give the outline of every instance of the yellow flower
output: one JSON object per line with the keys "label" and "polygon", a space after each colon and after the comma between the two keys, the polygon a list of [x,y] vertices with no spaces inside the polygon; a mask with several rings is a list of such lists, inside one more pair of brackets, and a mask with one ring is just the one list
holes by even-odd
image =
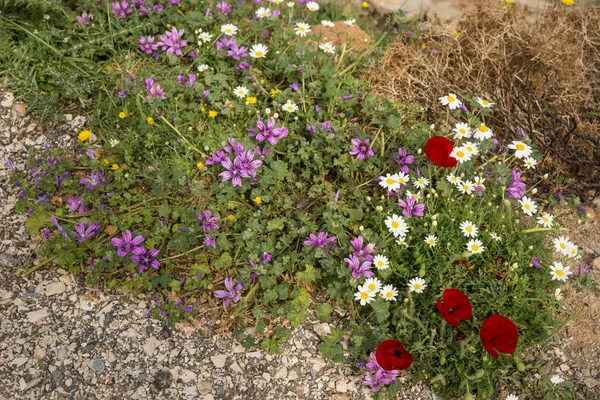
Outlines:
{"label": "yellow flower", "polygon": [[514,0],[504,0],[505,3],[509,4],[514,3]]}
{"label": "yellow flower", "polygon": [[218,115],[217,111],[211,110],[209,112],[209,117],[214,118]]}
{"label": "yellow flower", "polygon": [[148,116],[146,119],[146,120],[149,125],[153,125],[154,123],[154,119],[152,117]]}
{"label": "yellow flower", "polygon": [[231,100],[226,100],[224,104],[225,105],[223,106],[228,105],[229,108],[234,108],[234,106],[233,102],[229,101]]}
{"label": "yellow flower", "polygon": [[105,166],[108,166],[109,163],[107,159],[103,159],[103,162]]}
{"label": "yellow flower", "polygon": [[460,32],[458,30],[454,30],[453,32],[454,36],[459,36]]}
{"label": "yellow flower", "polygon": [[123,119],[124,117],[125,119],[126,115],[124,112],[120,112],[119,114],[119,118]]}
{"label": "yellow flower", "polygon": [[100,85],[99,88],[100,90],[104,90],[104,85]]}
{"label": "yellow flower", "polygon": [[271,90],[270,94],[272,95],[270,96],[274,98],[277,94],[282,92],[282,91],[278,89],[273,89],[275,90]]}
{"label": "yellow flower", "polygon": [[574,4],[574,0],[561,0],[563,4],[564,4],[568,6],[572,5]]}
{"label": "yellow flower", "polygon": [[111,169],[115,171],[119,169],[119,165],[117,164],[113,164],[111,167]]}
{"label": "yellow flower", "polygon": [[204,168],[204,164],[202,162],[198,162],[196,165],[199,170],[203,169]]}
{"label": "yellow flower", "polygon": [[424,49],[428,48],[427,47],[427,46],[424,42],[422,45],[421,43],[421,48]]}
{"label": "yellow flower", "polygon": [[200,109],[203,114],[205,111],[205,107],[201,107],[201,109]]}
{"label": "yellow flower", "polygon": [[265,80],[264,82],[264,79],[261,79],[260,82],[260,84],[264,84]]}
{"label": "yellow flower", "polygon": [[508,7],[506,6],[504,6],[500,9],[503,11],[507,11],[508,9]]}
{"label": "yellow flower", "polygon": [[367,9],[369,6],[369,4],[365,1],[361,3],[362,8],[363,8]]}
{"label": "yellow flower", "polygon": [[263,202],[262,201],[260,196],[257,196],[257,197],[253,199],[254,203],[258,205],[259,205]]}
{"label": "yellow flower", "polygon": [[91,133],[88,129],[81,131],[78,136],[78,138],[80,141],[84,141],[89,139],[91,135]]}
{"label": "yellow flower", "polygon": [[256,104],[257,100],[257,99],[258,98],[250,96],[252,97],[247,97],[246,99],[246,103],[249,104]]}
{"label": "yellow flower", "polygon": [[166,26],[169,30],[171,28],[171,24],[166,24]]}

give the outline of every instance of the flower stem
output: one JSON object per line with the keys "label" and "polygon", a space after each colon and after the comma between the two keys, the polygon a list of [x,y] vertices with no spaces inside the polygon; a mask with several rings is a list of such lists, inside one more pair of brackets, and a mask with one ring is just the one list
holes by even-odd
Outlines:
{"label": "flower stem", "polygon": [[55,256],[50,258],[34,266],[27,270],[23,273],[22,277],[25,277],[29,275],[37,270],[43,266],[55,260],[60,256],[58,255]]}
{"label": "flower stem", "polygon": [[574,315],[568,318],[560,325],[546,337],[543,341],[545,341],[549,339],[553,336],[559,331],[568,323],[573,320],[577,318],[586,311],[589,307],[587,304],[584,304],[580,311]]}
{"label": "flower stem", "polygon": [[196,247],[182,253],[172,256],[164,258],[160,260],[162,262],[179,258],[194,251],[198,250],[204,247],[205,247],[205,245],[201,245]]}

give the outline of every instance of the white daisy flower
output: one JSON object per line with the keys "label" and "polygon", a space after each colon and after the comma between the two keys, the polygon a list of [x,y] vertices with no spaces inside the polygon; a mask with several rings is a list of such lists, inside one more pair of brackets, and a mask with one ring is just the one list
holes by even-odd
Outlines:
{"label": "white daisy flower", "polygon": [[294,29],[296,34],[301,36],[304,37],[308,34],[307,33],[311,32],[310,25],[306,23],[302,22],[298,22],[300,23],[296,23],[296,28]]}
{"label": "white daisy flower", "polygon": [[405,237],[408,231],[408,227],[403,218],[403,217],[394,214],[386,218],[385,223],[391,233],[396,237]]}
{"label": "white daisy flower", "polygon": [[467,220],[460,224],[460,228],[464,236],[469,237],[477,237],[478,232],[478,228],[471,222]]}
{"label": "white daisy flower", "polygon": [[429,182],[430,181],[426,178],[424,177],[420,177],[413,181],[414,186],[418,188],[419,189],[424,189],[428,186]]}
{"label": "white daisy flower", "polygon": [[222,26],[221,27],[221,32],[227,36],[233,36],[237,33],[238,29],[235,25],[231,24],[226,24]]}
{"label": "white daisy flower", "polygon": [[398,173],[394,175],[399,185],[403,185],[405,186],[410,180],[410,178],[408,174],[404,174],[403,172],[398,172]]}
{"label": "white daisy flower", "polygon": [[510,149],[515,150],[515,157],[518,158],[526,158],[530,156],[532,152],[532,148],[528,145],[524,143],[521,141],[513,141],[512,143],[508,145],[509,150]]}
{"label": "white daisy flower", "polygon": [[560,236],[559,238],[555,238],[553,242],[555,247],[555,251],[563,254],[568,256],[570,253],[571,248],[575,245],[569,241],[567,237],[566,239],[564,236]]}
{"label": "white daisy flower", "polygon": [[454,128],[453,131],[454,133],[455,131],[454,138],[459,140],[464,138],[468,138],[471,137],[471,129],[467,123],[457,123]]}
{"label": "white daisy flower", "polygon": [[383,298],[388,301],[396,301],[396,297],[398,294],[398,290],[391,285],[386,285],[381,289],[380,293]]}
{"label": "white daisy flower", "polygon": [[203,72],[209,69],[209,66],[205,64],[200,64],[199,66],[198,64],[197,70],[201,72]]}
{"label": "white daisy flower", "polygon": [[396,177],[396,174],[392,175],[388,173],[385,177],[379,177],[380,180],[378,184],[389,191],[395,191],[399,189],[400,185]]}
{"label": "white daisy flower", "polygon": [[538,223],[546,228],[549,228],[553,226],[553,217],[552,215],[548,213],[545,213],[543,214],[537,218],[537,221]]}
{"label": "white daisy flower", "polygon": [[311,1],[307,3],[306,2],[306,6],[310,11],[314,12],[319,10],[319,5],[317,2]]}
{"label": "white daisy flower", "polygon": [[575,258],[578,254],[578,247],[575,245],[573,243],[569,251],[569,255],[571,258]]}
{"label": "white daisy flower", "polygon": [[437,241],[437,237],[434,235],[429,235],[425,238],[424,242],[429,245],[430,248],[432,248],[436,246]]}
{"label": "white daisy flower", "polygon": [[463,163],[470,160],[470,155],[465,148],[461,146],[462,147],[458,147],[454,148],[450,155],[452,157],[453,157],[462,164]]}
{"label": "white daisy flower", "polygon": [[415,193],[413,193],[408,190],[406,192],[406,196],[412,196],[415,200],[419,200],[421,195],[421,192]]}
{"label": "white daisy flower", "polygon": [[501,241],[501,237],[496,233],[492,231],[493,232],[489,232],[490,236],[492,239],[497,241]]}
{"label": "white daisy flower", "polygon": [[493,134],[492,130],[483,123],[477,128],[477,129],[474,134],[474,138],[481,141],[485,139],[490,139],[493,135]]}
{"label": "white daisy flower", "polygon": [[483,246],[481,241],[480,241],[476,239],[469,241],[467,244],[467,250],[472,253],[475,254],[482,253],[484,250],[484,246]]}
{"label": "white daisy flower", "polygon": [[490,108],[496,103],[492,103],[488,101],[478,97],[477,102],[482,108]]}
{"label": "white daisy flower", "polygon": [[528,196],[523,196],[519,201],[522,207],[523,212],[527,215],[530,216],[534,215],[537,211],[537,206],[534,201],[527,197]]}
{"label": "white daisy flower", "polygon": [[457,97],[454,93],[450,93],[446,96],[440,97],[439,100],[440,101],[442,105],[446,106],[447,105],[448,106],[450,110],[454,110],[460,107],[462,103]]}
{"label": "white daisy flower", "polygon": [[365,305],[371,303],[375,298],[376,293],[368,290],[368,288],[363,285],[364,286],[358,286],[357,289],[359,291],[355,293],[355,300],[361,301],[360,302],[360,304],[364,306]]}
{"label": "white daisy flower", "polygon": [[460,185],[460,179],[453,174],[452,173],[446,176],[447,181],[451,183],[452,184],[456,185]]}
{"label": "white daisy flower", "polygon": [[381,270],[389,268],[389,261],[387,257],[382,255],[375,255],[373,259],[372,264],[379,270]]}
{"label": "white daisy flower", "polygon": [[565,381],[558,375],[555,375],[550,378],[550,380],[554,385],[559,384]]}
{"label": "white daisy flower", "polygon": [[111,147],[115,147],[116,146],[119,144],[119,140],[112,138],[109,141],[109,142],[111,146]]}
{"label": "white daisy flower", "polygon": [[556,300],[561,301],[563,299],[563,295],[561,293],[561,289],[559,288],[558,287],[555,291],[554,297],[555,295]]}
{"label": "white daisy flower", "polygon": [[535,169],[535,167],[537,164],[537,160],[531,157],[528,157],[524,159],[524,166],[528,169]]}
{"label": "white daisy flower", "polygon": [[508,397],[507,395],[506,400],[519,400],[518,396],[513,394],[508,394]]}
{"label": "white daisy flower", "polygon": [[271,10],[268,8],[261,7],[257,9],[255,13],[256,17],[262,19],[267,18],[271,16]]}
{"label": "white daisy flower", "polygon": [[353,27],[356,22],[356,20],[354,19],[348,19],[350,20],[346,20],[343,22],[347,25]]}
{"label": "white daisy flower", "polygon": [[565,282],[572,273],[569,266],[563,266],[563,264],[559,262],[554,262],[554,264],[550,266],[550,273],[552,276],[552,280],[559,280]]}
{"label": "white daisy flower", "polygon": [[473,156],[478,154],[478,145],[472,142],[465,142],[462,147],[466,150],[469,156]]}
{"label": "white daisy flower", "polygon": [[480,176],[478,176],[474,178],[476,187],[480,187],[485,188],[485,187],[484,183],[486,179]]}
{"label": "white daisy flower", "polygon": [[284,0],[269,0],[269,2],[275,4],[279,4],[283,3]]}
{"label": "white daisy flower", "polygon": [[408,245],[405,240],[405,237],[402,237],[402,236],[397,239],[396,243],[403,246],[408,247]]}
{"label": "white daisy flower", "polygon": [[268,53],[268,47],[262,44],[256,44],[254,45],[253,45],[249,54],[252,58],[264,58],[267,53]]}
{"label": "white daisy flower", "polygon": [[332,42],[325,42],[327,43],[323,43],[319,44],[319,48],[325,52],[330,54],[334,54],[335,52],[335,47]]}
{"label": "white daisy flower", "polygon": [[321,23],[324,27],[334,27],[335,25],[332,21],[328,20],[322,20]]}
{"label": "white daisy flower", "polygon": [[287,5],[289,8],[293,8],[295,5],[295,3],[293,2],[288,2]]}
{"label": "white daisy flower", "polygon": [[213,35],[207,32],[202,32],[198,37],[198,39],[202,40],[204,42],[208,42],[212,40],[213,36]]}
{"label": "white daisy flower", "polygon": [[420,278],[417,277],[410,280],[408,285],[409,287],[409,291],[417,293],[422,293],[425,288],[427,287],[426,282],[424,279]]}
{"label": "white daisy flower", "polygon": [[234,95],[242,99],[246,97],[249,92],[248,88],[247,88],[244,86],[239,86],[234,89]]}
{"label": "white daisy flower", "polygon": [[282,109],[290,113],[294,112],[298,110],[298,106],[290,100],[288,100],[283,106],[282,104]]}
{"label": "white daisy flower", "polygon": [[371,278],[366,279],[363,285],[368,290],[376,293],[380,291],[382,284],[381,286],[381,281],[375,277]]}
{"label": "white daisy flower", "polygon": [[459,191],[462,193],[471,194],[474,190],[475,192],[475,185],[473,182],[469,181],[460,181],[458,187]]}

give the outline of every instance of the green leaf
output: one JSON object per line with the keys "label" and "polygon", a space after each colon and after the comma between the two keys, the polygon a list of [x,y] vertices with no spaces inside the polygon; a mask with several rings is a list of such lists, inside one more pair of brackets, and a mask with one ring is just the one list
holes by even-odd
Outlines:
{"label": "green leaf", "polygon": [[231,256],[228,252],[224,252],[219,259],[216,260],[213,265],[217,268],[219,269],[223,269],[231,265],[231,264],[233,260]]}
{"label": "green leaf", "polygon": [[158,212],[160,217],[168,217],[171,211],[171,209],[168,203],[162,203],[158,208]]}
{"label": "green leaf", "polygon": [[320,322],[330,322],[331,318],[331,314],[333,311],[333,309],[330,304],[326,303],[324,303],[319,306],[316,311],[316,315]]}
{"label": "green leaf", "polygon": [[315,269],[313,265],[307,264],[305,264],[306,270],[295,273],[298,280],[303,282],[310,283],[314,282],[320,275],[319,271]]}
{"label": "green leaf", "polygon": [[26,227],[32,235],[38,233],[42,227],[50,224],[51,215],[47,212],[43,206],[39,206],[29,216],[25,224]]}
{"label": "green leaf", "polygon": [[276,218],[269,221],[267,225],[267,231],[272,232],[270,231],[277,230],[282,230],[284,227],[285,218],[279,217],[281,218]]}
{"label": "green leaf", "polygon": [[324,359],[329,360],[336,362],[343,362],[345,358],[343,352],[343,346],[339,343],[337,339],[333,339],[328,336],[324,338],[324,342],[318,345],[318,347]]}
{"label": "green leaf", "polygon": [[390,303],[386,301],[381,298],[379,298],[370,304],[373,309],[378,323],[383,323],[390,317],[389,306]]}
{"label": "green leaf", "polygon": [[289,172],[287,163],[283,161],[279,160],[271,162],[270,166],[274,173],[275,178],[279,179],[280,180],[291,177],[292,174]]}

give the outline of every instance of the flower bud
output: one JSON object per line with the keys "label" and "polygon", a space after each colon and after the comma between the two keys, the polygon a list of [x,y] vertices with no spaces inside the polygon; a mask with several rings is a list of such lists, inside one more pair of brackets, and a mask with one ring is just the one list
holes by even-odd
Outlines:
{"label": "flower bud", "polygon": [[422,149],[418,149],[417,152],[418,154],[422,154]]}
{"label": "flower bud", "polygon": [[546,174],[548,173],[544,174],[543,179],[547,179],[548,178],[548,174]]}
{"label": "flower bud", "polygon": [[367,196],[366,199],[366,201],[370,201],[373,199],[369,196]]}
{"label": "flower bud", "polygon": [[362,232],[364,231],[364,227],[362,226],[363,225],[359,226],[359,231]]}
{"label": "flower bud", "polygon": [[426,227],[428,226],[428,224],[426,221],[423,226]]}
{"label": "flower bud", "polygon": [[432,226],[436,227],[438,224],[437,220],[435,220],[432,222]]}
{"label": "flower bud", "polygon": [[537,194],[538,191],[537,188],[533,188],[531,191],[532,194]]}

